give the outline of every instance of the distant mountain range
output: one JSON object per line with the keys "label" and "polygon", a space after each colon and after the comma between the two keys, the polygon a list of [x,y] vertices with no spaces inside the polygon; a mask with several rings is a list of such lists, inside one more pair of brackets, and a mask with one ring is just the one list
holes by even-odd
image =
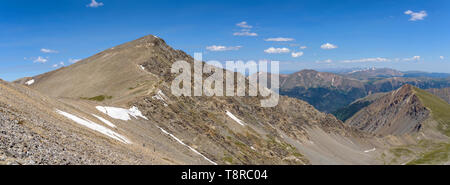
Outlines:
{"label": "distant mountain range", "polygon": [[[401,72],[391,69],[384,68],[380,69],[370,68],[369,69],[355,70],[348,72],[338,73],[320,72],[312,70],[304,70],[288,75],[283,74],[280,78],[280,94],[304,100],[313,105],[318,110],[331,113],[347,105],[358,99],[374,93],[383,92],[388,92],[399,88],[405,84],[409,84],[423,89],[438,88],[443,88],[450,87],[450,77],[445,77],[449,75],[430,73],[406,72]],[[437,76],[447,78],[434,78]]]}
{"label": "distant mountain range", "polygon": [[412,71],[401,71],[393,69],[385,68],[366,67],[368,68],[351,68],[329,69],[322,69],[317,71],[323,72],[327,72],[346,75],[356,73],[356,74],[352,75],[358,77],[357,73],[362,75],[360,76],[364,78],[373,77],[420,77],[441,78],[446,78],[450,77],[450,73],[438,73],[434,72]]}

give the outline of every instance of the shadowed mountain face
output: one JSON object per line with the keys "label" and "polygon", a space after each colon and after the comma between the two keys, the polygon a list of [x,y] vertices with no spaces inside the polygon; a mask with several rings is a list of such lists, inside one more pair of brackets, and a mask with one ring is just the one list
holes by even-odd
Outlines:
{"label": "shadowed mountain face", "polygon": [[360,110],[365,107],[371,104],[377,100],[385,95],[387,93],[375,93],[359,99],[344,107],[339,109],[331,114],[335,115],[339,120],[345,121],[344,122],[351,117]]}
{"label": "shadowed mountain face", "polygon": [[304,100],[311,104],[320,111],[327,112],[334,112],[348,105],[358,99],[374,93],[392,91],[406,84],[410,84],[423,89],[436,88],[441,88],[450,87],[450,79],[446,78],[437,78],[419,77],[415,78],[397,77],[392,77],[403,73],[394,70],[386,69],[381,69],[377,70],[372,70],[360,71],[347,74],[336,74],[323,72],[319,72],[311,70],[305,70],[280,78],[280,94]]}
{"label": "shadowed mountain face", "polygon": [[[193,67],[194,59],[181,51],[172,49],[161,39],[151,35],[109,49],[70,66],[30,78],[21,79],[16,81],[72,108],[65,111],[89,119],[96,119],[101,125],[102,121],[91,117],[93,113],[118,126],[114,130],[120,131],[121,135],[129,139],[131,143],[124,145],[138,151],[150,151],[155,155],[167,157],[155,158],[155,164],[164,163],[173,164],[312,164],[378,164],[374,153],[369,155],[361,152],[373,145],[365,135],[345,125],[330,114],[321,113],[308,103],[297,99],[281,96],[277,107],[264,108],[259,105],[264,97],[236,96],[194,96],[176,96],[171,93],[171,82],[178,75],[171,72],[171,65],[178,60],[185,60]],[[344,80],[336,78],[332,85],[348,86]],[[242,75],[221,69],[217,69],[225,75]],[[138,109],[141,116],[127,116],[130,114],[135,115]],[[152,161],[137,161],[146,164]],[[209,74],[203,74],[205,79]]]}

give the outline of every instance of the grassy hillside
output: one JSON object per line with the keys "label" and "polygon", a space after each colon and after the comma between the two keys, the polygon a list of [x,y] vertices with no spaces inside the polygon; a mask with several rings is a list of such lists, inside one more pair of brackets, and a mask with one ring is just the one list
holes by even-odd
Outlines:
{"label": "grassy hillside", "polygon": [[437,121],[439,123],[438,128],[442,133],[450,137],[450,104],[449,104],[445,101],[435,96],[430,93],[425,91],[418,88],[413,88],[416,93],[416,94],[421,100],[424,104],[424,105],[430,109],[433,119]]}

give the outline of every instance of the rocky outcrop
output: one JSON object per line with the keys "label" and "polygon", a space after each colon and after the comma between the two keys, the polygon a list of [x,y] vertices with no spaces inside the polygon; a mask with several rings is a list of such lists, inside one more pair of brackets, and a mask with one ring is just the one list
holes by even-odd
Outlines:
{"label": "rocky outcrop", "polygon": [[422,123],[430,117],[430,111],[427,109],[413,90],[413,86],[409,85],[405,85],[400,88],[383,96],[368,106],[358,112],[346,121],[346,123],[363,131],[379,135],[401,135],[419,131],[422,127]]}

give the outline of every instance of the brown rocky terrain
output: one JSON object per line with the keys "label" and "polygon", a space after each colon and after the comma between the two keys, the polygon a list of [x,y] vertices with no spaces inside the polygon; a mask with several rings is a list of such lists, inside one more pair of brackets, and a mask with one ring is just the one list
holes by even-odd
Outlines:
{"label": "brown rocky terrain", "polygon": [[422,122],[428,118],[430,113],[427,109],[413,92],[413,86],[409,85],[405,85],[397,90],[387,94],[365,108],[361,110],[345,122],[363,131],[381,135],[400,135],[413,132],[416,132],[420,130],[422,126]]}
{"label": "brown rocky terrain", "polygon": [[[20,79],[14,84],[2,81],[1,116],[4,139],[0,144],[2,159],[7,163],[38,164],[381,164],[386,163],[399,164],[417,157],[423,149],[414,150],[414,154],[400,159],[396,159],[396,153],[390,152],[391,148],[419,143],[416,135],[426,128],[431,124],[424,124],[421,120],[435,114],[436,111],[427,111],[428,105],[423,105],[423,97],[415,98],[415,93],[409,93],[408,86],[384,100],[392,106],[380,109],[382,113],[394,111],[403,116],[415,116],[410,119],[391,114],[378,114],[387,118],[379,118],[381,124],[372,128],[371,123],[345,124],[330,114],[320,112],[307,102],[298,99],[281,96],[277,106],[269,108],[261,107],[262,96],[174,96],[170,88],[172,80],[178,75],[171,73],[171,67],[174,62],[180,60],[186,61],[193,67],[194,59],[182,51],[173,49],[160,38],[150,35],[109,49],[69,66],[37,76]],[[294,76],[280,76],[282,86],[296,86],[287,82],[286,78],[294,78],[294,84],[303,84],[318,89],[322,86],[333,87],[339,92],[351,92],[354,86],[362,85],[356,80],[349,80],[333,74],[324,74],[306,70]],[[434,138],[447,139],[440,132],[425,132],[421,138]],[[443,130],[448,128],[443,121],[430,123]],[[215,69],[226,75],[242,76],[241,74],[219,69]],[[410,101],[406,104],[399,101],[404,99]],[[211,74],[203,74],[204,79]],[[397,121],[389,123],[389,118]],[[305,79],[314,79],[312,83]],[[245,83],[249,83],[244,76]],[[409,119],[412,124],[407,124]]]}
{"label": "brown rocky terrain", "polygon": [[393,164],[397,163],[406,164],[448,164],[450,160],[449,156],[450,152],[450,106],[447,102],[432,94],[416,87],[409,85],[404,85],[403,87],[379,97],[377,96],[371,104],[363,108],[344,122],[364,132],[373,134],[389,143],[393,144],[388,151],[385,151],[380,157],[388,164]]}
{"label": "brown rocky terrain", "polygon": [[[16,81],[74,108],[86,114],[97,114],[115,124],[122,134],[130,140],[135,150],[144,150],[153,149],[153,154],[166,157],[150,157],[167,163],[180,164],[348,164],[373,164],[380,163],[374,156],[377,152],[365,154],[364,150],[373,147],[374,143],[365,139],[365,135],[337,120],[334,116],[317,111],[314,107],[303,101],[282,96],[277,107],[266,108],[260,107],[260,102],[265,97],[235,96],[231,97],[223,96],[178,97],[171,94],[170,85],[176,75],[170,72],[172,63],[178,60],[184,60],[193,65],[193,58],[181,51],[172,49],[161,39],[151,35],[109,49],[70,66],[33,77]],[[98,106],[122,108],[136,107],[146,119],[120,120],[100,112]],[[34,80],[32,84],[25,83]],[[344,83],[337,80],[337,84]],[[230,74],[229,70],[223,73]]]}

